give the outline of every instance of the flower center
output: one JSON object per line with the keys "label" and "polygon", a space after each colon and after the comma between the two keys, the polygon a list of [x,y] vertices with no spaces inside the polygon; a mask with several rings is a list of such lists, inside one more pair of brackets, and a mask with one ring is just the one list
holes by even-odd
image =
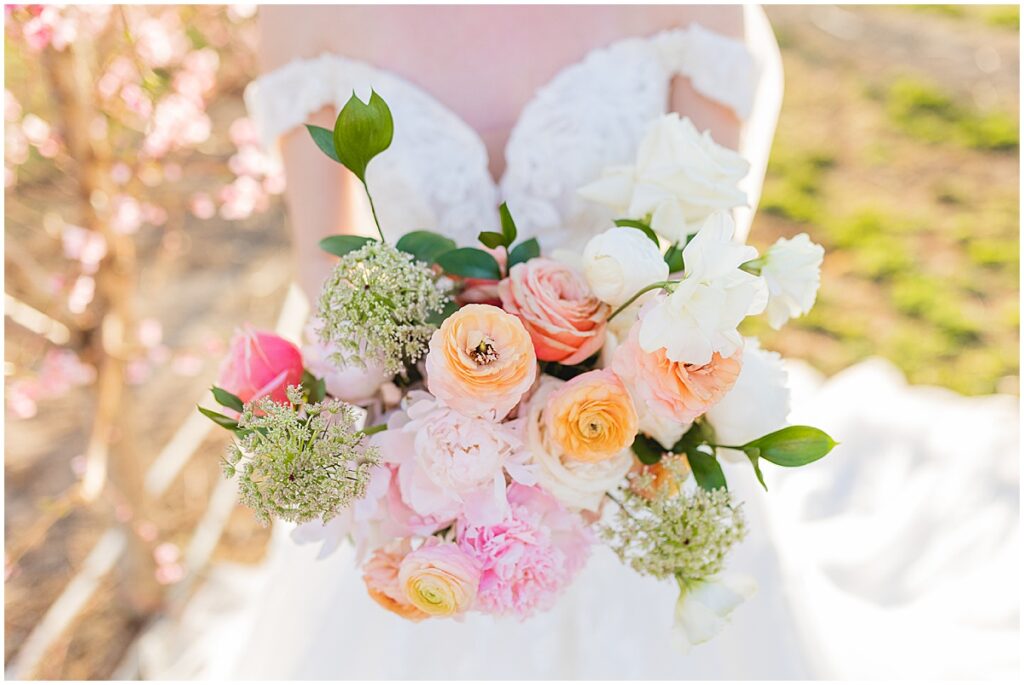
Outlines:
{"label": "flower center", "polygon": [[498,354],[493,345],[493,341],[485,337],[473,348],[469,352],[470,357],[479,365],[486,365],[498,360]]}

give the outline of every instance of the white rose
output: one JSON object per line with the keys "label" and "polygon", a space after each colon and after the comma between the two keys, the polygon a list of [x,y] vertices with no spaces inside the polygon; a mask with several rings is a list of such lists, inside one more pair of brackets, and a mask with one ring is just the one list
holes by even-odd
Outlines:
{"label": "white rose", "polygon": [[769,324],[775,329],[779,329],[787,320],[808,313],[813,306],[820,283],[820,271],[824,255],[824,249],[811,241],[806,233],[802,233],[791,239],[780,238],[764,255],[761,273],[769,290],[767,313]]}
{"label": "white rose", "polygon": [[549,394],[564,382],[549,376],[544,376],[529,404],[527,419],[528,444],[533,464],[537,466],[536,475],[538,484],[569,509],[597,511],[606,492],[619,485],[632,465],[633,459],[628,448],[615,457],[594,463],[563,458],[557,446],[545,437],[545,423],[542,416]]}
{"label": "white rose", "polygon": [[628,227],[613,227],[590,239],[583,252],[582,270],[591,288],[599,299],[615,307],[621,305],[643,288],[653,283],[666,280],[669,274],[669,269],[657,245],[639,229]]}
{"label": "white rose", "polygon": [[730,613],[756,592],[756,583],[752,578],[740,575],[721,573],[682,587],[675,609],[674,636],[679,647],[685,654],[691,646],[706,642],[717,635],[727,624]]}
{"label": "white rose", "polygon": [[607,206],[620,214],[637,219],[651,215],[651,227],[658,233],[674,241],[680,241],[694,232],[709,215],[718,210],[727,210],[746,204],[747,198],[737,185],[748,173],[749,165],[739,154],[715,143],[707,130],[702,135],[689,119],[673,113],[662,116],[649,127],[639,147],[635,165],[609,167],[598,180],[583,187],[578,192],[585,198]]}
{"label": "white rose", "polygon": [[725,357],[732,356],[743,344],[737,328],[744,317],[763,311],[767,300],[767,292],[762,279],[740,269],[740,265],[757,257],[756,249],[732,241],[735,225],[727,214],[720,212],[711,216],[683,251],[685,269],[683,277],[668,296],[662,298],[647,311],[640,322],[639,345],[648,353],[664,348],[668,360],[700,366],[709,363],[716,352]]}
{"label": "white rose", "polygon": [[[733,388],[717,403],[707,411],[706,416],[714,430],[717,444],[741,445],[786,426],[790,407],[790,397],[787,374],[777,353],[761,349],[758,340],[748,338],[744,347],[741,371]],[[745,458],[742,453],[723,449],[722,456],[734,460]]]}

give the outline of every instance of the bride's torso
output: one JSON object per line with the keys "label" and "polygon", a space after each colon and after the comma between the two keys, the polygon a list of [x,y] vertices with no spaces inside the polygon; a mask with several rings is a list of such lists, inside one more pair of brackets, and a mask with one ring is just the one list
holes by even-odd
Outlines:
{"label": "bride's torso", "polygon": [[[267,31],[271,25],[275,34],[301,31],[303,46],[300,56],[312,57],[325,53],[342,54],[403,78],[436,98],[479,134],[487,149],[492,176],[500,177],[504,167],[504,147],[521,111],[539,90],[567,66],[579,62],[590,52],[625,38],[652,35],[664,30],[696,23],[723,36],[743,40],[742,8],[705,6],[564,6],[523,5],[519,6],[320,6],[306,8],[300,15],[286,7],[265,7],[259,15]],[[297,57],[291,46],[267,45],[261,57],[268,72]],[[727,125],[736,121],[726,109],[716,114]],[[710,115],[705,123],[709,127],[717,123]]]}
{"label": "bride's torso", "polygon": [[[646,127],[669,108],[672,82],[682,76],[694,91],[745,119],[751,110],[757,78],[756,65],[744,44],[689,19],[680,9],[576,8],[420,8],[324,8],[320,18],[303,14],[303,32],[309,35],[305,53],[319,56],[294,60],[260,78],[247,92],[247,104],[268,141],[301,124],[326,105],[341,106],[354,91],[365,98],[372,87],[390,104],[396,124],[393,146],[372,163],[367,177],[386,236],[392,239],[410,230],[426,228],[444,232],[463,244],[472,244],[478,231],[497,226],[497,204],[507,201],[523,236],[540,236],[543,249],[578,247],[615,217],[577,196],[576,189],[596,178],[606,166],[631,162]],[[333,51],[316,52],[324,45],[337,43],[348,36],[342,56]],[[261,21],[284,23],[289,18],[266,13]],[[711,12],[704,20],[719,24],[722,14]]]}

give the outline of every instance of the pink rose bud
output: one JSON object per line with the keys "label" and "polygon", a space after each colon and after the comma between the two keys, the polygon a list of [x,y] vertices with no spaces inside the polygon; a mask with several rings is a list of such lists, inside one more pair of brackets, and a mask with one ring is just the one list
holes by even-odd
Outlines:
{"label": "pink rose bud", "polygon": [[283,403],[287,401],[286,388],[291,385],[300,385],[303,374],[303,363],[300,351],[294,344],[272,333],[245,328],[233,337],[228,355],[221,365],[217,385],[239,397],[245,403],[267,396],[276,402]]}

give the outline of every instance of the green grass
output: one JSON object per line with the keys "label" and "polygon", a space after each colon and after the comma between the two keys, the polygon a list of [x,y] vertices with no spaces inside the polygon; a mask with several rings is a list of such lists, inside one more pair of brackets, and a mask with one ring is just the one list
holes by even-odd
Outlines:
{"label": "green grass", "polygon": [[891,83],[885,95],[886,109],[889,119],[898,129],[914,138],[929,143],[949,143],[979,150],[1010,150],[1016,148],[1019,142],[1017,117],[1004,111],[980,111],[958,102],[951,94],[929,82],[908,76],[902,76]]}

